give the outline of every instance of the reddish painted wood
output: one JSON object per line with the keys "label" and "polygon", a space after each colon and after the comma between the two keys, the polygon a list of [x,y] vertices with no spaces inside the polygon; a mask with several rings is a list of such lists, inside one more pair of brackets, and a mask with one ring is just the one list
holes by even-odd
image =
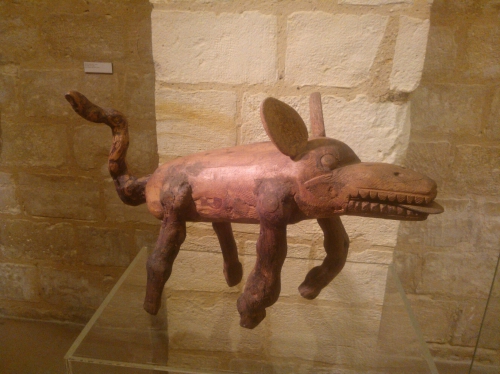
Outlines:
{"label": "reddish painted wood", "polygon": [[231,224],[230,222],[213,222],[212,225],[217,236],[221,247],[224,263],[223,271],[227,284],[231,287],[240,283],[243,273],[242,265],[239,261],[236,243],[233,234]]}
{"label": "reddish painted wood", "polygon": [[349,238],[341,221],[339,216],[333,216],[335,217],[323,218],[317,220],[324,234],[324,247],[327,254],[322,264],[311,269],[306,276],[305,280],[299,287],[299,291],[302,296],[307,299],[313,299],[317,297],[322,289],[328,285],[340,272],[343,268],[345,264],[348,252],[349,244]]}
{"label": "reddish painted wood", "polygon": [[312,94],[311,93],[309,103],[310,112],[311,132],[313,137],[325,137],[326,135],[324,124],[323,111],[322,112],[321,94],[318,92],[316,92]]}
{"label": "reddish painted wood", "polygon": [[185,184],[181,184],[175,191],[175,201],[168,208],[168,214],[164,215],[160,232],[155,248],[149,257],[146,265],[147,271],[147,282],[146,295],[144,303],[144,309],[151,314],[156,315],[161,305],[161,297],[165,283],[169,278],[171,274],[173,263],[186,236],[186,222],[184,214],[191,202],[191,189],[189,185]]}
{"label": "reddish painted wood", "polygon": [[308,135],[306,125],[298,113],[294,109],[278,100],[270,97],[264,100],[261,106],[261,119],[265,130],[271,140],[282,153],[293,158],[303,152],[307,146]]}
{"label": "reddish painted wood", "polygon": [[145,191],[145,187],[149,179],[149,176],[137,179],[129,174],[128,168],[125,159],[129,143],[128,122],[123,114],[113,109],[107,108],[103,109],[92,103],[81,93],[75,91],[71,91],[64,96],[72,106],[76,113],[89,121],[97,123],[104,123],[112,129],[113,142],[108,159],[108,169],[114,181],[115,187],[120,198],[124,203],[134,206],[142,204],[146,202]]}
{"label": "reddish painted wood", "polygon": [[121,113],[111,109],[103,109],[93,104],[80,93],[72,91],[65,96],[78,114],[90,121],[104,123],[112,128],[113,142],[109,157],[109,169],[119,195],[126,204],[135,205],[146,202],[151,213],[162,221],[159,239],[147,262],[148,279],[144,307],[150,314],[157,314],[160,305],[163,288],[170,275],[174,260],[186,236],[186,221],[211,222],[220,242],[224,261],[224,275],[229,286],[234,286],[241,281],[242,271],[230,222],[253,223],[260,224],[260,233],[257,245],[257,260],[237,304],[241,326],[250,328],[257,326],[266,315],[266,309],[275,303],[279,296],[281,268],[286,256],[286,226],[307,219],[317,219],[324,234],[324,245],[327,256],[321,265],[310,270],[299,289],[303,297],[313,299],[331,282],[344,266],[347,255],[349,240],[339,216],[350,215],[402,220],[425,220],[428,215],[441,213],[443,208],[433,201],[437,194],[437,187],[434,181],[419,173],[397,166],[379,163],[363,163],[345,143],[325,137],[320,94],[312,94],[310,104],[313,139],[308,140],[306,127],[300,116],[293,108],[273,98],[265,99],[261,107],[261,116],[264,127],[272,142],[251,144],[199,153],[173,160],[161,166],[150,176],[138,179],[130,175],[125,160],[128,143],[127,121]]}
{"label": "reddish painted wood", "polygon": [[286,225],[276,226],[265,220],[260,223],[260,233],[256,248],[257,252],[256,263],[247,280],[244,291],[237,301],[237,308],[240,314],[240,326],[252,329],[258,325],[266,316],[266,308],[274,304],[277,300],[279,296],[281,288],[281,269],[285,260],[287,252],[286,233]]}

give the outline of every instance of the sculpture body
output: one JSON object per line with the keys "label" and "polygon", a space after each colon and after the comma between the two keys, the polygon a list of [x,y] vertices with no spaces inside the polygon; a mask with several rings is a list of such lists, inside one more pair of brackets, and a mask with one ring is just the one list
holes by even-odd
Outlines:
{"label": "sculpture body", "polygon": [[327,255],[322,264],[310,270],[299,289],[303,297],[313,299],[343,269],[347,256],[349,241],[339,215],[354,215],[401,220],[425,220],[429,214],[441,213],[444,209],[433,201],[437,193],[435,182],[421,174],[401,167],[379,163],[362,163],[353,151],[343,142],[325,137],[320,98],[319,94],[313,94],[310,98],[312,138],[308,139],[307,129],[301,117],[289,106],[273,98],[266,99],[261,106],[261,117],[265,128],[272,141],[204,152],[176,159],[161,166],[150,176],[138,180],[129,174],[125,159],[128,142],[127,122],[122,114],[112,109],[102,109],[89,102],[83,95],[73,91],[65,96],[78,114],[91,121],[105,123],[113,129],[113,144],[109,157],[109,169],[119,195],[126,204],[137,205],[146,202],[151,213],[162,222],[158,242],[147,263],[148,278],[144,307],[150,314],[157,314],[160,305],[163,288],[171,273],[174,260],[185,238],[187,221],[211,222],[220,242],[224,261],[224,275],[229,286],[237,285],[243,276],[231,227],[231,222],[260,224],[260,233],[257,245],[257,260],[237,304],[241,326],[253,329],[265,318],[265,309],[275,303],[280,294],[280,273],[287,253],[286,226],[307,219],[317,219],[325,237],[324,245]]}

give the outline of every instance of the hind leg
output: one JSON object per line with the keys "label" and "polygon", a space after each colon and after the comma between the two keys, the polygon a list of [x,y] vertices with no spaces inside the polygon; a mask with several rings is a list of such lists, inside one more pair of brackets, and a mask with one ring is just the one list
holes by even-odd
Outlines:
{"label": "hind leg", "polygon": [[318,222],[324,233],[324,247],[327,255],[323,262],[320,266],[315,267],[309,271],[304,281],[299,287],[299,291],[302,296],[307,299],[313,299],[317,297],[322,289],[326,286],[337,276],[344,266],[346,261],[349,244],[349,238],[339,217],[318,219]]}
{"label": "hind leg", "polygon": [[221,247],[224,263],[224,267],[223,272],[228,286],[232,287],[240,283],[243,272],[241,263],[239,262],[237,248],[234,238],[230,222],[213,222],[212,225],[217,236]]}
{"label": "hind leg", "polygon": [[182,214],[190,200],[190,190],[188,185],[182,185],[174,196],[174,202],[170,207],[162,222],[160,233],[155,248],[147,260],[147,284],[146,295],[144,303],[144,309],[152,315],[156,315],[161,305],[161,297],[165,283],[170,277],[173,263],[186,236],[186,222]]}

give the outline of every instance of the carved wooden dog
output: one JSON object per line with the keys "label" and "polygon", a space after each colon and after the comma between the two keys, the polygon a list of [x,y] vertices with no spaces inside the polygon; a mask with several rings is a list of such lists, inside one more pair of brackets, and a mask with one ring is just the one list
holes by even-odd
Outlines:
{"label": "carved wooden dog", "polygon": [[257,244],[257,261],[237,302],[241,327],[255,328],[266,316],[265,308],[275,304],[280,292],[280,273],[287,253],[286,226],[307,219],[316,219],[324,233],[324,246],[327,255],[322,264],[310,270],[299,289],[303,297],[313,299],[342,269],[346,261],[349,240],[339,215],[352,215],[403,220],[425,220],[429,214],[441,213],[444,209],[433,201],[437,193],[435,182],[421,174],[401,167],[379,163],[362,163],[353,151],[343,142],[325,137],[320,95],[316,93],[310,97],[312,138],[308,140],[307,129],[302,119],[294,109],[274,98],[265,99],[261,107],[261,117],[266,131],[272,141],[210,151],[175,159],[159,167],[152,175],[138,179],[130,175],[125,160],[129,140],[126,119],[119,111],[97,107],[79,92],[71,91],[65,96],[75,111],[89,121],[107,124],[112,129],[113,143],[109,156],[109,169],[119,195],[124,203],[132,205],[146,203],[150,212],[162,222],[157,243],[147,262],[147,286],[144,309],[154,315],[159,310],[163,288],[171,273],[173,263],[186,236],[186,221],[211,222],[220,242],[224,263],[224,273],[228,286],[234,286],[241,281],[242,271],[230,222],[260,223],[260,234]]}

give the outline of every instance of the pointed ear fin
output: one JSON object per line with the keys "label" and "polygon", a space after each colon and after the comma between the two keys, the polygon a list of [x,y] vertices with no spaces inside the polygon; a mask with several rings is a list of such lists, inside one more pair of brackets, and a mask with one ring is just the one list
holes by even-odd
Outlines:
{"label": "pointed ear fin", "polygon": [[320,92],[315,92],[310,95],[309,103],[310,111],[311,132],[313,137],[326,137],[323,115],[321,96]]}
{"label": "pointed ear fin", "polygon": [[262,102],[261,107],[261,118],[265,130],[271,140],[282,153],[292,158],[292,159],[304,151],[307,145],[308,137],[307,129],[304,122],[298,113],[290,106],[274,98],[269,97]]}

